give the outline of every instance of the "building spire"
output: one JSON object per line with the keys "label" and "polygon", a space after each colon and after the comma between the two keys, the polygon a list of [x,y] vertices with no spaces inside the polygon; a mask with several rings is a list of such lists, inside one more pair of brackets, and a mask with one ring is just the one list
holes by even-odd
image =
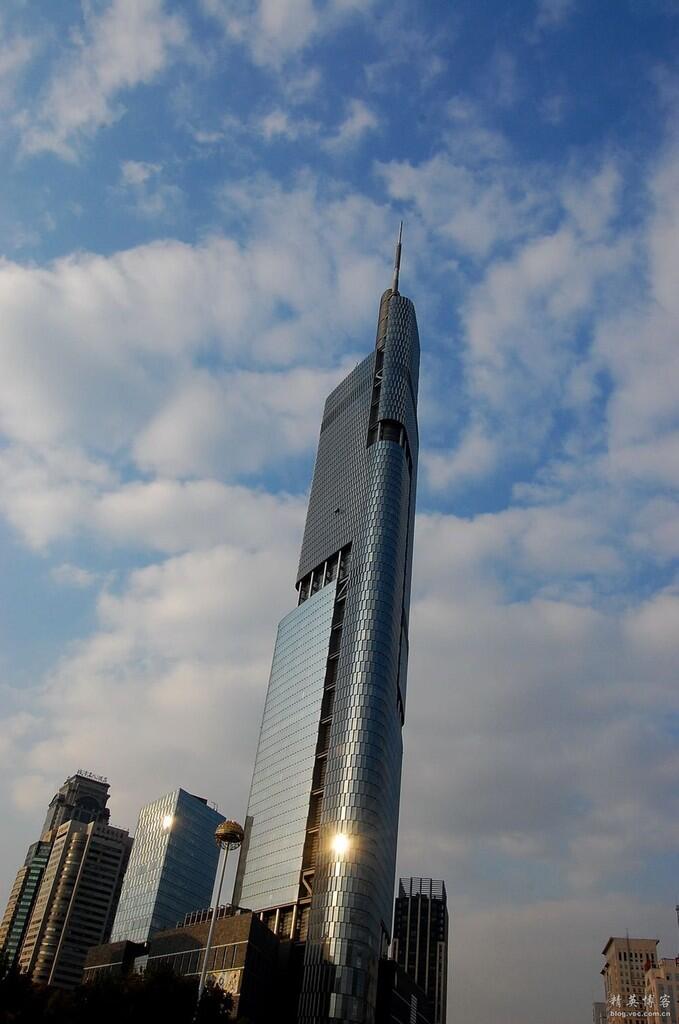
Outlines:
{"label": "building spire", "polygon": [[403,221],[401,220],[399,228],[399,232],[395,252],[395,257],[393,278],[392,287],[392,294],[398,294],[399,279],[401,256]]}

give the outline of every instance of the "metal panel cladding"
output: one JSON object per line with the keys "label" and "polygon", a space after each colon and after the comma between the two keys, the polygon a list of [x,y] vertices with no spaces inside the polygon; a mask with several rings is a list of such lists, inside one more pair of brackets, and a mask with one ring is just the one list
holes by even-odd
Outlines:
{"label": "metal panel cladding", "polygon": [[337,581],[335,580],[287,615],[279,624],[247,813],[253,819],[249,839],[249,848],[238,903],[255,911],[291,903],[297,901],[323,691]]}
{"label": "metal panel cladding", "polygon": [[319,842],[319,856],[314,881],[299,1019],[302,1024],[338,1022],[369,1024],[374,1020],[378,960],[388,940],[392,910],[399,806],[408,637],[408,620],[418,442],[416,404],[419,361],[419,343],[414,306],[408,299],[388,290],[382,298],[376,351],[339,386],[326,403],[300,563],[299,578],[341,546],[352,543],[351,562],[327,760]]}

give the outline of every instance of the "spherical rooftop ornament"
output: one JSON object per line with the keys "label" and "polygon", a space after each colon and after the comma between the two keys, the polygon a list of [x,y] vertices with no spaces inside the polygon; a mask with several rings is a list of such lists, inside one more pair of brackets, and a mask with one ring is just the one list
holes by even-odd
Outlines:
{"label": "spherical rooftop ornament", "polygon": [[218,845],[228,845],[232,847],[240,846],[244,837],[244,832],[242,826],[237,822],[230,819],[219,824],[215,831],[215,838]]}

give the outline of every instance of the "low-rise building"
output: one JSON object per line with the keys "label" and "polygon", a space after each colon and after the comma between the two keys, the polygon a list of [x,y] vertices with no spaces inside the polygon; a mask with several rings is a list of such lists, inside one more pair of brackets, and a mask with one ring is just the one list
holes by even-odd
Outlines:
{"label": "low-rise building", "polygon": [[645,1008],[652,1013],[650,1020],[659,1021],[663,1024],[677,1024],[678,1019],[679,993],[679,959],[661,958],[657,966],[649,964],[645,973]]}
{"label": "low-rise building", "polygon": [[[234,1002],[232,1016],[246,1018],[254,1024],[270,1024],[277,1002],[279,987],[279,940],[257,915],[250,912],[220,914],[216,920],[208,962],[208,978],[231,994]],[[88,952],[83,981],[91,982],[104,973],[125,973],[132,970],[149,971],[160,968],[169,968],[180,976],[199,978],[203,964],[210,921],[208,913],[202,921],[156,932],[146,943],[116,942],[94,948]]]}

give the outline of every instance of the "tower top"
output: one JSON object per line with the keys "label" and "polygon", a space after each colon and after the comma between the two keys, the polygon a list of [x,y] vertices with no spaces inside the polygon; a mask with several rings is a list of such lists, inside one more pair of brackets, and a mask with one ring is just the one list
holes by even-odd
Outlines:
{"label": "tower top", "polygon": [[395,253],[394,268],[392,286],[392,294],[398,294],[400,268],[402,244],[402,238],[403,222],[401,219],[400,223],[398,237],[396,245]]}

